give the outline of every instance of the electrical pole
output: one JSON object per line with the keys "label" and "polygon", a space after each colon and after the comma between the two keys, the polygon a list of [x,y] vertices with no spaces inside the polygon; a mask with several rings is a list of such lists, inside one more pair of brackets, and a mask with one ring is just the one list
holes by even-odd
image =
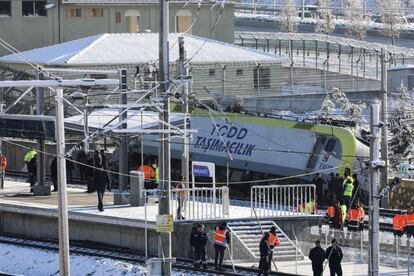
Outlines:
{"label": "electrical pole", "polygon": [[[121,202],[117,202],[116,204],[120,203],[124,205],[122,194],[122,192],[126,189],[128,181],[128,139],[127,134],[120,134],[121,138],[119,158],[119,191],[121,194]],[[119,110],[120,114],[119,121],[123,123],[120,125],[120,129],[127,130],[127,114],[126,110],[127,100],[127,72],[125,69],[121,69],[118,71],[119,79],[119,93],[120,91],[119,99],[120,108]]]}
{"label": "electrical pole", "polygon": [[369,229],[370,248],[369,261],[369,276],[379,276],[379,204],[378,195],[379,169],[381,161],[379,159],[379,144],[380,140],[379,135],[379,104],[376,100],[371,106],[371,130],[370,153],[370,190]]}
{"label": "electrical pole", "polygon": [[[383,123],[382,131],[381,136],[382,134],[381,147],[381,159],[385,162],[385,166],[381,170],[381,178],[380,187],[381,189],[386,187],[388,183],[388,129],[387,125],[388,119],[387,111],[388,107],[387,100],[387,79],[386,52],[383,47],[381,50],[381,84],[382,100],[381,119]],[[381,202],[382,207],[386,208],[388,204],[387,197],[384,197]]]}
{"label": "electrical pole", "polygon": [[[45,140],[43,139],[38,139],[37,143],[39,151],[37,163],[38,164],[37,169],[37,185],[42,186],[46,185],[45,184],[46,175],[45,166]],[[44,115],[44,89],[43,87],[39,87],[37,88],[36,89],[36,114],[39,115]],[[37,79],[41,81],[44,77],[40,67],[39,70],[37,74]],[[36,192],[37,188],[33,187],[33,190],[36,196]],[[40,194],[44,195],[43,194],[42,191]],[[50,194],[50,191],[47,193]]]}
{"label": "electrical pole", "polygon": [[188,94],[189,85],[188,84],[188,69],[185,63],[186,61],[186,53],[184,47],[184,37],[180,36],[178,39],[179,45],[179,61],[180,75],[180,79],[185,82],[183,88],[183,95],[182,93],[183,105],[182,111],[184,114],[184,135],[183,140],[182,163],[182,177],[185,177],[185,187],[189,189],[189,141],[188,136],[186,131],[187,129],[188,115],[189,111]]}
{"label": "electrical pole", "polygon": [[[170,169],[170,142],[169,125],[170,121],[169,117],[170,109],[170,100],[168,94],[167,96],[169,85],[169,44],[168,40],[169,28],[169,4],[168,0],[159,0],[160,13],[159,38],[159,78],[161,93],[162,98],[163,96],[163,110],[161,116],[161,123],[160,127],[163,131],[160,135],[160,140],[159,169],[160,181],[159,185],[161,192],[159,202],[159,215],[171,215],[170,204],[170,190],[171,186]],[[168,276],[171,275],[171,233],[169,232],[160,233],[160,242],[158,248],[158,257],[168,260],[162,264],[162,275]]]}
{"label": "electrical pole", "polygon": [[58,215],[59,245],[60,273],[63,276],[70,276],[70,262],[69,239],[68,213],[66,191],[66,174],[65,147],[64,118],[63,103],[63,89],[57,87],[55,100],[56,102],[56,117],[55,130],[57,150],[57,159],[58,181],[59,188],[58,191]]}

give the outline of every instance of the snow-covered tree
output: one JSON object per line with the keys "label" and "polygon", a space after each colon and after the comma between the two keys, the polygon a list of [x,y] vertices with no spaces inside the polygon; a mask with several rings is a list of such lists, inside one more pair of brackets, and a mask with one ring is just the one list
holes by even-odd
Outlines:
{"label": "snow-covered tree", "polygon": [[398,95],[397,102],[395,106],[389,119],[391,123],[393,121],[400,121],[400,124],[391,124],[389,130],[393,136],[389,142],[389,147],[390,153],[389,157],[391,165],[395,167],[405,159],[410,158],[414,155],[414,128],[413,121],[409,120],[411,116],[409,114],[413,107],[411,103],[411,99],[409,93],[405,87],[401,87]]}
{"label": "snow-covered tree", "polygon": [[323,33],[328,34],[333,32],[335,28],[334,17],[332,13],[331,6],[331,1],[329,0],[318,0],[318,9],[319,17],[317,20],[316,27],[316,31],[320,33]]}
{"label": "snow-covered tree", "polygon": [[295,32],[297,27],[298,21],[296,8],[296,4],[294,0],[283,0],[283,3],[280,14],[282,28],[287,32]]}
{"label": "snow-covered tree", "polygon": [[402,0],[378,0],[377,5],[378,10],[381,15],[381,21],[383,24],[381,31],[383,34],[391,38],[392,45],[395,45],[395,38],[398,38],[400,34],[402,28],[405,23],[404,12],[402,8]]}
{"label": "snow-covered tree", "polygon": [[362,40],[366,35],[367,28],[368,22],[366,18],[364,18],[363,3],[364,0],[347,0],[346,3],[345,16],[350,26],[347,30],[347,34],[351,35],[355,35],[359,40]]}
{"label": "snow-covered tree", "polygon": [[362,114],[364,109],[367,108],[365,104],[361,102],[355,103],[350,102],[345,93],[340,91],[338,88],[332,88],[332,94],[328,94],[322,103],[321,110],[321,114],[320,119],[332,119],[353,121],[359,126],[366,124],[366,121]]}

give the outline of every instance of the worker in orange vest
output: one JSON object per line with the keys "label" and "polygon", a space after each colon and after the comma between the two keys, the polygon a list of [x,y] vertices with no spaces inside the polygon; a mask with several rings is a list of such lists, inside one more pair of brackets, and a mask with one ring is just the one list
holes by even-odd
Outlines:
{"label": "worker in orange vest", "polygon": [[6,157],[2,154],[0,154],[1,170],[0,187],[0,189],[4,189],[4,181],[5,173],[7,165],[7,161]]}
{"label": "worker in orange vest", "polygon": [[223,222],[219,225],[221,226],[216,227],[215,234],[214,249],[215,247],[215,269],[218,270],[223,270],[222,266],[224,255],[225,250],[230,243],[230,236],[229,232],[227,228],[227,222]]}
{"label": "worker in orange vest", "polygon": [[357,209],[358,207],[360,221],[359,222],[359,229],[357,230],[362,231],[363,231],[365,217],[365,213],[364,209],[359,201],[357,204]]}
{"label": "worker in orange vest", "polygon": [[406,225],[407,237],[409,238],[414,236],[414,208],[412,207],[408,210],[408,214],[406,216]]}
{"label": "worker in orange vest", "polygon": [[339,207],[339,202],[336,201],[333,206],[329,206],[327,209],[326,218],[328,224],[332,226],[333,226],[334,222],[334,220],[336,209],[340,208]]}
{"label": "worker in orange vest", "polygon": [[402,211],[401,211],[395,215],[392,220],[393,227],[393,231],[395,236],[402,236],[404,232],[404,230],[406,226],[406,219],[407,219],[406,215],[404,215],[403,216]]}
{"label": "worker in orange vest", "polygon": [[356,205],[353,205],[351,209],[349,211],[348,209],[346,220],[347,218],[347,224],[348,230],[354,231],[358,231],[361,218],[360,217],[360,211]]}
{"label": "worker in orange vest", "polygon": [[272,262],[273,256],[273,250],[275,247],[280,245],[280,241],[276,233],[276,227],[274,226],[270,227],[269,236],[268,242],[270,251],[268,264],[269,266],[269,272],[271,269]]}

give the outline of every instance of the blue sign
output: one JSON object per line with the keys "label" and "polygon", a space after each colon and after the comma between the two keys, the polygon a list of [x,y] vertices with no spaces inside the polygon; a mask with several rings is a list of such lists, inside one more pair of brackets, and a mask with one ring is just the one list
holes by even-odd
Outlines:
{"label": "blue sign", "polygon": [[194,176],[203,177],[214,177],[210,175],[210,173],[209,168],[207,166],[199,165],[193,165],[193,174]]}

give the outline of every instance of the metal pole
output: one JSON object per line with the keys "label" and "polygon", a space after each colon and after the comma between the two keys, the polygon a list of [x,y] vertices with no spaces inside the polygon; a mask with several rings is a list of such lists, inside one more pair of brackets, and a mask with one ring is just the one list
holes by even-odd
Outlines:
{"label": "metal pole", "polygon": [[[122,193],[126,189],[128,181],[128,138],[126,134],[121,134],[121,141],[119,157],[119,174],[120,172],[119,179],[119,192]],[[118,71],[119,77],[119,93],[120,91],[119,99],[119,103],[122,107],[118,110],[122,114],[119,118],[119,122],[124,122],[120,125],[120,129],[127,129],[127,112],[125,112],[127,103],[127,72],[125,69],[121,69]]]}
{"label": "metal pole", "polygon": [[[387,72],[385,56],[386,53],[384,47],[381,50],[381,80],[382,100],[381,119],[383,123],[382,131],[381,136],[382,134],[381,147],[381,159],[385,162],[385,166],[381,170],[381,174],[380,189],[386,187],[388,182],[388,129],[387,125],[388,119],[387,111],[388,107],[387,101]],[[387,197],[384,197],[381,202],[382,207],[386,208],[388,204]]]}
{"label": "metal pole", "polygon": [[302,6],[301,15],[301,19],[303,20],[304,19],[305,5],[305,0],[302,0],[302,3],[301,8]]}
{"label": "metal pole", "polygon": [[[37,170],[37,185],[45,185],[46,174],[45,167],[45,140],[43,139],[38,139],[37,142],[39,151],[37,163],[38,163]],[[44,88],[39,86],[36,90],[36,114],[39,115],[44,115]],[[43,73],[39,72],[37,74],[37,79],[41,80],[44,76],[43,77]]]}
{"label": "metal pole", "polygon": [[[162,121],[167,124],[161,124],[162,129],[166,131],[160,135],[160,147],[161,151],[160,162],[160,181],[161,195],[159,201],[159,215],[168,215],[171,213],[170,206],[170,189],[171,185],[170,168],[170,144],[169,126],[170,100],[167,94],[169,83],[169,44],[168,40],[169,26],[169,4],[168,0],[160,0],[160,15],[159,48],[159,79],[161,86],[161,94],[163,97],[163,104]],[[161,242],[158,247],[158,257],[164,257],[167,259],[171,259],[171,233],[160,233],[160,240]],[[171,262],[166,262],[162,268],[162,275],[171,276]]]}
{"label": "metal pole", "polygon": [[377,198],[378,192],[379,171],[378,167],[376,167],[374,162],[379,161],[379,144],[380,140],[379,133],[379,104],[376,100],[371,106],[371,134],[372,136],[370,146],[370,156],[371,160],[370,173],[370,177],[371,195],[370,193],[371,200],[371,204],[369,212],[370,214],[370,226],[369,231],[370,241],[369,276],[379,276],[379,202]]}
{"label": "metal pole", "polygon": [[[188,116],[189,110],[188,96],[189,92],[189,83],[185,80],[183,91],[183,106],[182,111],[184,114],[184,134],[183,139],[182,166],[182,176],[185,177],[185,188],[189,189],[189,141],[188,136],[186,132],[187,128],[187,121],[189,120]],[[180,72],[180,77],[183,81],[188,75],[188,69],[185,63],[186,59],[186,54],[184,46],[184,37],[178,37],[179,45],[179,50]]]}
{"label": "metal pole", "polygon": [[85,92],[84,94],[83,101],[83,108],[84,126],[84,138],[85,136],[84,149],[86,153],[88,153],[90,149],[89,144],[89,139],[87,139],[89,135],[88,116],[89,115],[88,108],[88,96]]}
{"label": "metal pole", "polygon": [[70,276],[70,262],[69,239],[68,212],[67,208],[66,185],[66,164],[64,156],[65,154],[65,143],[64,122],[63,99],[63,89],[57,87],[55,100],[56,102],[56,120],[55,133],[57,141],[57,158],[58,180],[59,185],[58,194],[58,220],[59,242],[60,275],[65,276]]}

